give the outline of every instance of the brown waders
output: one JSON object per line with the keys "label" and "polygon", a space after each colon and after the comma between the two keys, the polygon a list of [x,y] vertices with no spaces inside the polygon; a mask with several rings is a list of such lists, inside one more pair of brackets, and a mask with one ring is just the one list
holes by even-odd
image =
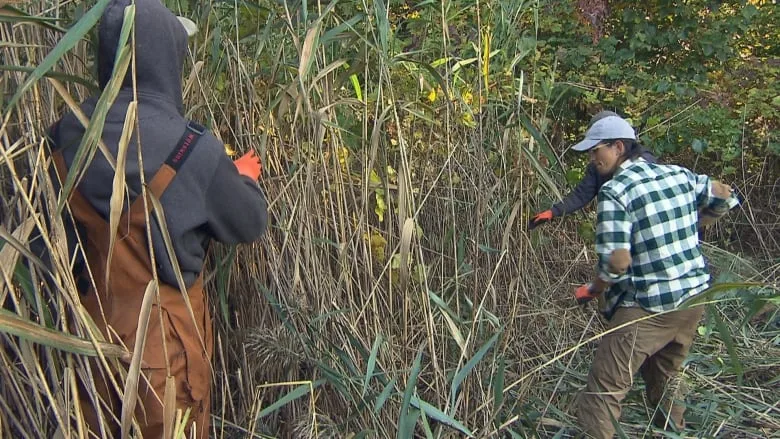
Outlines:
{"label": "brown waders", "polygon": [[[645,382],[647,397],[655,425],[661,428],[683,428],[685,407],[679,400],[682,395],[676,377],[692,345],[698,323],[703,313],[703,307],[697,307],[653,316],[645,320],[629,324],[603,337],[594,357],[586,387],[578,398],[577,413],[579,427],[590,436],[600,439],[611,439],[616,431],[613,423],[619,420],[621,412],[621,402],[632,386],[634,375],[640,371]],[[611,329],[650,315],[648,311],[638,308],[619,308],[607,326]]]}
{"label": "brown waders", "polygon": [[[201,277],[187,290],[195,322],[190,315],[180,290],[166,284],[159,284],[159,299],[154,300],[149,318],[135,415],[144,438],[161,438],[164,434],[163,404],[168,369],[175,383],[176,408],[185,413],[189,408],[187,438],[194,422],[198,439],[208,438],[211,376],[210,364],[213,348],[212,324]],[[106,267],[110,232],[109,224],[78,191],[74,190],[70,197],[70,207],[75,218],[86,230],[86,256],[97,293],[90,281],[88,289],[83,288],[81,301],[108,342],[124,344],[132,353],[134,347],[142,301],[147,285],[153,277],[146,232],[146,213],[143,198],[139,195],[121,217],[110,267]],[[91,432],[97,436],[118,436],[121,413],[121,399],[108,379],[93,368],[94,385],[103,400],[98,409],[86,390],[92,386],[85,382],[80,392],[81,407]],[[159,199],[176,174],[177,169],[197,139],[187,130],[180,145],[149,183],[148,191]],[[62,182],[68,173],[61,152],[54,152],[54,161]],[[113,374],[120,387],[125,381],[115,370]],[[85,286],[89,275],[84,272],[79,283]],[[102,430],[98,419],[102,414],[106,430]],[[110,270],[108,286],[105,282],[106,270]],[[146,201],[151,214],[151,200]]]}

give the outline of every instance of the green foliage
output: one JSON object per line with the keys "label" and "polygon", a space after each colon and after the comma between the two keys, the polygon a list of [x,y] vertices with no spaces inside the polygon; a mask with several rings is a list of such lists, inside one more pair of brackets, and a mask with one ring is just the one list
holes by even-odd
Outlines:
{"label": "green foliage", "polygon": [[716,174],[734,174],[734,158],[743,157],[747,173],[752,173],[766,155],[777,150],[778,107],[771,102],[780,92],[779,82],[766,79],[778,77],[777,50],[766,45],[767,39],[780,38],[777,28],[768,25],[777,21],[777,9],[767,2],[634,2],[609,2],[610,13],[603,24],[604,34],[596,44],[588,44],[590,28],[578,21],[578,13],[575,9],[557,8],[557,14],[543,16],[539,46],[542,69],[555,70],[559,78],[556,86],[565,97],[559,103],[565,110],[561,114],[575,119],[559,121],[564,132],[563,141],[572,142],[584,124],[580,122],[602,106],[624,113],[642,132],[642,141],[661,154],[672,154],[678,158],[691,151],[706,158],[708,164],[704,171]]}

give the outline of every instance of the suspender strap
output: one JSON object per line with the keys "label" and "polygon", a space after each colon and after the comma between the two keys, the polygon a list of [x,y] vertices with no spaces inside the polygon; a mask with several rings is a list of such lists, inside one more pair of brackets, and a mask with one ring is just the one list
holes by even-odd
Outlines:
{"label": "suspender strap", "polygon": [[[148,190],[158,201],[166,189],[190,154],[205,131],[204,127],[190,120],[177,145],[163,164],[148,184]],[[70,202],[82,216],[87,215],[92,218],[101,218],[101,222],[105,223],[86,199],[85,199],[75,187],[70,196]],[[62,152],[58,150],[52,154],[55,167],[60,177],[61,181],[65,181],[68,171]],[[143,214],[144,204],[142,197],[138,196],[131,205],[128,213],[132,222],[133,215]],[[124,215],[119,225],[121,234],[126,234],[128,225]],[[149,200],[147,205],[151,214],[152,204]]]}
{"label": "suspender strap", "polygon": [[[187,159],[196,145],[198,141],[206,131],[204,127],[192,121],[189,121],[185,130],[176,146],[163,164],[151,180],[147,184],[147,189],[153,196],[159,200],[178,171]],[[130,208],[130,216],[143,212],[143,201],[142,197],[137,197],[134,201]],[[152,205],[151,201],[147,201],[147,209],[151,214]]]}
{"label": "suspender strap", "polygon": [[170,166],[175,171],[177,171],[188,157],[198,140],[205,132],[205,127],[202,126],[192,121],[189,121],[186,128],[179,141],[176,148],[171,153],[164,163]]}

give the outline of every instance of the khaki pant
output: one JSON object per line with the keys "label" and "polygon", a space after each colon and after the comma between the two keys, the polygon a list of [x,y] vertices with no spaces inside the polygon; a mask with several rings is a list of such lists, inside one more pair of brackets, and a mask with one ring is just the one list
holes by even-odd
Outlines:
{"label": "khaki pant", "polygon": [[[628,325],[604,336],[596,352],[584,392],[580,394],[577,405],[577,415],[580,428],[589,435],[596,438],[612,438],[615,431],[613,420],[616,424],[621,415],[621,402],[633,384],[633,378],[639,370],[645,382],[648,401],[654,411],[653,421],[656,426],[665,427],[683,428],[685,406],[675,399],[680,397],[681,390],[675,379],[691,347],[698,323],[703,313],[702,306],[655,316],[646,320]],[[619,308],[609,323],[611,329],[652,314],[640,308]]]}

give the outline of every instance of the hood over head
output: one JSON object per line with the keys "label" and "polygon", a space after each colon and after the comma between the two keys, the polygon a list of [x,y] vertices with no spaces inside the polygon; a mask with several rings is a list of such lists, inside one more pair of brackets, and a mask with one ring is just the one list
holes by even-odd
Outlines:
{"label": "hood over head", "polygon": [[[159,0],[135,0],[136,10],[135,14],[136,78],[139,91],[150,92],[163,96],[173,101],[178,109],[182,112],[182,78],[183,65],[187,50],[188,33],[177,17]],[[124,9],[133,2],[129,0],[114,0],[106,8],[102,16],[99,28],[98,75],[101,89],[106,86],[111,76],[115,59],[117,46],[124,19]],[[125,76],[122,87],[132,87],[132,66]]]}

